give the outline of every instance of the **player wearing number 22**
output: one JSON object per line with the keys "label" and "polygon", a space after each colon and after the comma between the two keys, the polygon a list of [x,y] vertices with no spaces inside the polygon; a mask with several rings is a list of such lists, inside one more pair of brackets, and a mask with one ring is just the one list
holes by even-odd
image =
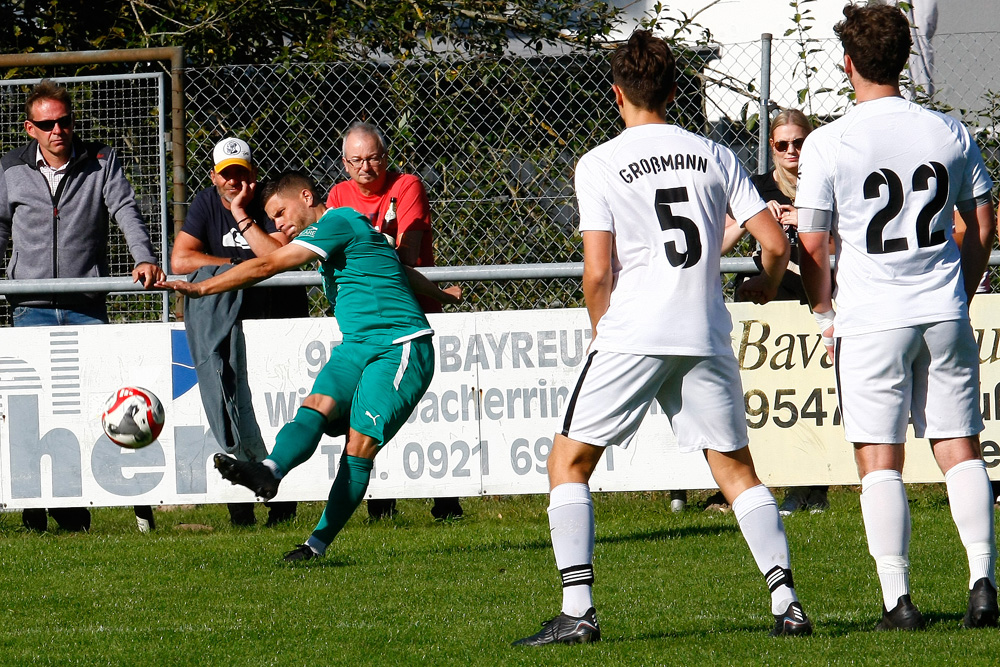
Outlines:
{"label": "player wearing number 22", "polygon": [[[908,551],[911,526],[906,493],[901,476],[908,419],[912,418],[915,437],[927,437],[946,482],[952,514],[967,553],[971,573],[965,626],[997,625],[993,502],[978,435],[984,429],[979,406],[979,357],[967,307],[984,272],[995,230],[990,181],[980,151],[964,126],[946,115],[926,110],[901,98],[898,79],[911,50],[910,28],[903,13],[892,5],[848,6],[835,29],[845,48],[844,70],[856,93],[856,106],[843,117],[811,133],[802,150],[796,199],[802,248],[802,274],[814,313],[834,360],[846,439],[853,443],[862,489],[859,504],[882,590],[883,613],[877,629],[918,629],[924,621],[910,597]],[[836,244],[837,315],[834,321],[827,243],[831,231]],[[960,249],[951,235],[955,208],[968,228]]]}
{"label": "player wearing number 22", "polygon": [[589,480],[608,445],[628,446],[654,399],[669,418],[681,451],[702,451],[724,496],[730,502],[744,536],[770,590],[775,635],[808,634],[813,629],[796,596],[784,528],[774,498],[757,477],[749,451],[741,380],[730,342],[732,322],[724,303],[720,280],[720,253],[727,209],[761,244],[763,273],[751,279],[745,290],[760,304],[774,298],[790,254],[787,238],[730,149],[666,123],[666,106],[674,91],[674,59],[667,44],[647,31],[637,31],[612,55],[613,92],[626,129],[616,138],[588,152],[578,163],[575,179],[584,249],[583,291],[595,336],[568,406],[561,433],[556,434],[547,464],[551,491],[548,512],[555,559],[562,579],[563,609],[536,634],[515,642],[522,645],[589,642],[601,639],[592,595],[595,522]]}
{"label": "player wearing number 22", "polygon": [[267,501],[276,496],[281,477],[313,456],[322,435],[347,435],[346,447],[322,517],[308,540],[284,556],[286,561],[310,560],[321,555],[364,498],[376,453],[402,427],[433,377],[434,356],[431,330],[411,288],[441,301],[455,304],[460,296],[455,287],[445,294],[415,270],[401,264],[383,236],[360,214],[349,208],[327,209],[311,179],[298,172],[286,172],[265,185],[260,196],[265,212],[292,242],[262,257],[251,259],[211,279],[196,283],[177,281],[158,283],[192,298],[245,287],[284,270],[319,260],[325,293],[331,304],[344,340],[332,352],[294,418],[279,431],[272,453],[262,462],[239,461],[219,453],[214,462],[224,478],[248,488]]}

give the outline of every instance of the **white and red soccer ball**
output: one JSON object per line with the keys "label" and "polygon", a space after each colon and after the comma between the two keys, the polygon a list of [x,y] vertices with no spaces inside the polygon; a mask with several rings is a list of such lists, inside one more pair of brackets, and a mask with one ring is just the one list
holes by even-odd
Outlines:
{"label": "white and red soccer ball", "polygon": [[109,398],[104,407],[101,417],[103,430],[110,440],[121,447],[136,449],[147,446],[157,439],[164,425],[165,415],[162,403],[151,391],[138,387],[121,387]]}

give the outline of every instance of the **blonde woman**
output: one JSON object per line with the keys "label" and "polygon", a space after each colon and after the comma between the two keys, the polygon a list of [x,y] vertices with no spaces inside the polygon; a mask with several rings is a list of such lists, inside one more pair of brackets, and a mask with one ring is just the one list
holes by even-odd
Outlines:
{"label": "blonde woman", "polygon": [[[788,237],[791,245],[790,259],[775,300],[796,300],[803,304],[808,302],[798,269],[799,248],[797,234],[798,218],[794,202],[798,177],[799,156],[806,138],[813,129],[812,124],[805,114],[795,109],[788,109],[779,113],[771,122],[769,142],[774,169],[768,173],[751,176],[751,180]],[[784,517],[795,511],[808,509],[812,512],[823,512],[829,505],[827,497],[828,487],[824,486],[790,488],[778,510]],[[727,228],[724,238],[723,253],[730,252],[745,232],[735,221],[727,218]],[[736,297],[737,302],[747,300],[738,287]],[[755,263],[760,267],[759,250],[754,256]]]}
{"label": "blonde woman", "polygon": [[[798,174],[798,165],[801,149],[806,137],[813,129],[808,117],[799,110],[789,109],[779,113],[771,123],[769,143],[771,150],[774,169],[768,173],[751,176],[751,180],[775,217],[785,230],[791,245],[791,258],[775,300],[796,300],[803,304],[807,302],[798,269],[797,214],[793,204]],[[727,219],[727,228],[723,245],[723,253],[730,252],[745,232],[734,220]],[[738,288],[736,301],[745,300]],[[760,266],[759,253],[755,253],[754,260]]]}

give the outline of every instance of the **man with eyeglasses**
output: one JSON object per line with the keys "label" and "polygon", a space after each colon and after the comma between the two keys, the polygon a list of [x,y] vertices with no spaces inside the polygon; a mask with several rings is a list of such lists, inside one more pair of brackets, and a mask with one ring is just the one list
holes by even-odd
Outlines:
{"label": "man with eyeglasses", "polygon": [[[122,231],[135,263],[131,277],[148,289],[166,276],[157,262],[149,234],[115,150],[100,142],[83,142],[74,136],[74,119],[69,91],[46,79],[37,85],[27,99],[25,129],[32,141],[0,158],[0,257],[5,253],[9,241],[13,243],[13,252],[7,267],[8,279],[82,278],[108,276],[108,220],[113,218]],[[65,294],[9,295],[15,326],[89,325],[107,323],[106,293],[73,293]],[[85,508],[53,508],[48,512],[64,530],[89,531],[91,513]],[[46,509],[27,509],[22,514],[23,525],[30,530],[47,530]],[[135,507],[140,530],[150,530],[154,524],[150,507]]]}
{"label": "man with eyeglasses", "polygon": [[[328,208],[350,207],[365,215],[375,228],[391,239],[402,264],[412,267],[434,266],[432,226],[428,198],[422,181],[416,176],[390,170],[385,139],[379,130],[371,123],[353,122],[343,137],[343,164],[350,178],[335,185],[328,195],[326,203]],[[458,498],[437,498],[431,511],[436,520],[460,518],[463,513]],[[368,511],[371,519],[379,519],[396,514],[395,499],[368,500]],[[443,310],[440,303],[428,297],[417,295],[418,302],[426,313],[439,313]]]}

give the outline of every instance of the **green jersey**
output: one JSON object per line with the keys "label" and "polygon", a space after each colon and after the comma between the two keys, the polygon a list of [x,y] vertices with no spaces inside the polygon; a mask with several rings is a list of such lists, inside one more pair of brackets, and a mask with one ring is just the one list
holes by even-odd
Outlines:
{"label": "green jersey", "polygon": [[364,216],[352,209],[344,208],[329,209],[319,220],[302,231],[292,242],[307,248],[320,256],[320,271],[323,277],[325,294],[334,308],[334,314],[346,342],[362,342],[386,345],[433,333],[414,296],[408,280],[394,250]]}

